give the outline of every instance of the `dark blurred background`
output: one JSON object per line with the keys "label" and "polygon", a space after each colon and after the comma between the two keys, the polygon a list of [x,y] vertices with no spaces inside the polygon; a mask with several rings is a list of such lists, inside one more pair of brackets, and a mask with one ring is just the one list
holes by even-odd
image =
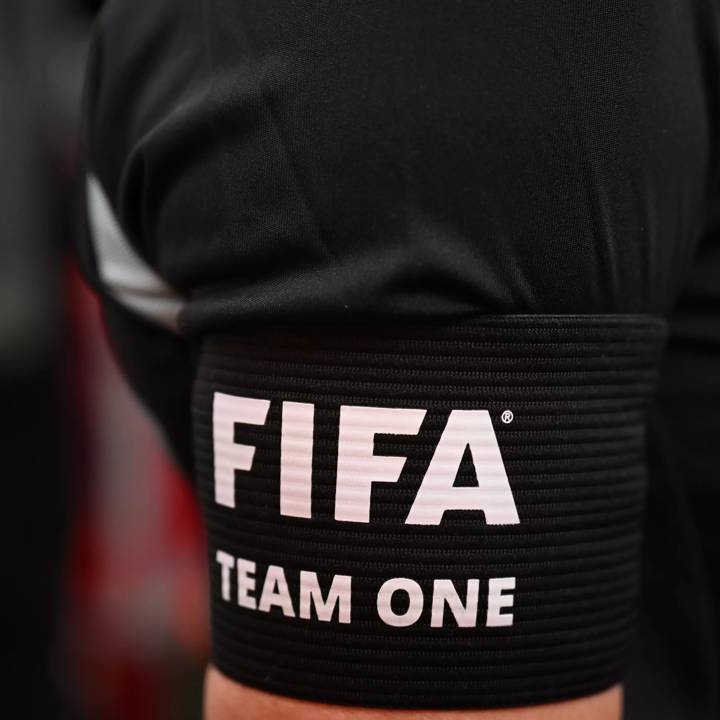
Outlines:
{"label": "dark blurred background", "polygon": [[0,717],[158,720],[199,718],[203,670],[207,651],[204,553],[199,517],[187,483],[164,452],[153,426],[123,382],[106,345],[95,299],[84,285],[72,257],[72,239],[82,221],[76,210],[78,194],[83,191],[78,129],[86,48],[98,2],[74,0],[0,0],[0,445],[3,461],[4,558],[2,565],[4,665],[9,671],[9,693]]}

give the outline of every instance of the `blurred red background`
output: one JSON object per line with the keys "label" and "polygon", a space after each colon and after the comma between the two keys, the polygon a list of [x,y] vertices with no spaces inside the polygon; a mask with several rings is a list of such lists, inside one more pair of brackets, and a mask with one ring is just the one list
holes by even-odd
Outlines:
{"label": "blurred red background", "polygon": [[2,0],[0,7],[0,447],[5,475],[2,586],[8,610],[2,614],[3,652],[9,685],[30,691],[10,693],[0,704],[0,717],[150,720],[199,718],[207,641],[205,558],[202,531],[190,484],[174,467],[153,424],[128,389],[107,349],[96,301],[83,282],[72,258],[73,237],[82,221],[75,210],[82,185],[78,129],[86,48],[98,0]]}
{"label": "blurred red background", "polygon": [[63,630],[65,648],[72,666],[72,681],[87,714],[100,720],[198,717],[203,664],[207,651],[207,634],[204,550],[199,514],[187,479],[181,476],[163,448],[151,420],[130,393],[113,360],[105,342],[96,301],[73,265],[69,265],[65,284],[70,321],[67,364],[75,442],[72,476],[77,503],[69,541],[66,613]]}

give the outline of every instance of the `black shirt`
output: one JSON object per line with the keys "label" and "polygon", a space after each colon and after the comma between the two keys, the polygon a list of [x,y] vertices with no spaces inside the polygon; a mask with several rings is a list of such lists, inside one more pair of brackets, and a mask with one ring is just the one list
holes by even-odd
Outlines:
{"label": "black shirt", "polygon": [[[718,234],[718,113],[720,69],[718,10],[714,2],[464,2],[211,2],[123,0],[107,3],[96,30],[87,86],[85,132],[94,240],[82,243],[88,271],[106,297],[108,324],[119,356],[136,388],[163,422],[177,456],[190,467],[190,393],[199,341],[209,334],[271,324],[457,322],[492,314],[649,314],[669,318],[671,329],[647,431],[648,493],[637,648],[627,676],[628,718],[717,718],[720,576],[715,523],[719,495],[720,367],[720,240]],[[136,287],[119,279],[97,235],[104,201],[124,241],[149,272]]]}

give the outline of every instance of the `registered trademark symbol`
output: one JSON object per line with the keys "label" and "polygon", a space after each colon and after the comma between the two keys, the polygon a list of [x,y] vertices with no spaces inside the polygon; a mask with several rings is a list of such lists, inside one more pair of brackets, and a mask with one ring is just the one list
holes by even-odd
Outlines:
{"label": "registered trademark symbol", "polygon": [[510,410],[506,410],[502,413],[501,417],[501,421],[505,424],[509,424],[513,422],[514,416],[513,412]]}

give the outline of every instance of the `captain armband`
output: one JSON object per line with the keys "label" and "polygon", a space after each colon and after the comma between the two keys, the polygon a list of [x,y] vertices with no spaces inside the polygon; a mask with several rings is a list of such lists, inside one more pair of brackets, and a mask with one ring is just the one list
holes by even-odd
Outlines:
{"label": "captain armband", "polygon": [[231,679],[272,692],[332,703],[405,708],[520,706],[587,695],[620,681],[633,622],[644,481],[644,410],[664,333],[663,322],[642,316],[497,316],[459,326],[281,330],[206,339],[194,399],[197,480],[208,531],[212,605],[213,663]]}

